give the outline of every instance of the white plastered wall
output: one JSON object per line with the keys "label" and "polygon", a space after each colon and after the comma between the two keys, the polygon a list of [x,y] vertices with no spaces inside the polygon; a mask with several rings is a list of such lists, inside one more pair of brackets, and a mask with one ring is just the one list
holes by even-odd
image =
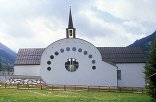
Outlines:
{"label": "white plastered wall", "polygon": [[15,65],[14,68],[14,73],[15,75],[19,75],[32,76],[40,76],[40,65]]}
{"label": "white plastered wall", "polygon": [[[101,55],[98,49],[94,46],[88,42],[84,40],[78,39],[63,39],[53,43],[45,49],[45,50],[42,55],[41,60],[41,76],[45,83],[46,82],[48,84],[54,84],[73,85],[87,85],[106,86],[117,86],[117,67],[102,61]],[[67,71],[65,67],[65,62],[70,58],[74,58],[78,61],[79,65],[78,69],[74,72],[71,72]],[[62,52],[61,54],[60,50],[62,47],[64,50],[63,54]],[[50,59],[50,55],[54,55],[54,59]],[[74,47],[76,47],[76,51],[72,51],[73,46]],[[90,53],[93,57],[90,59],[88,56]],[[51,71],[49,71],[48,72],[47,67],[51,67]],[[68,47],[70,48],[70,51],[66,51],[67,46]],[[82,49],[82,52],[78,52],[79,47],[80,48]],[[56,50],[57,51],[59,52],[59,55],[55,55]],[[83,51],[87,51],[87,55],[84,55]],[[51,61],[51,64],[49,65],[48,66],[47,61]],[[96,66],[96,69],[94,70],[93,71],[92,66]],[[91,60],[95,60],[96,62],[94,65]]]}
{"label": "white plastered wall", "polygon": [[143,71],[144,73],[144,68],[145,64],[143,63],[123,63],[121,64],[117,64],[119,70],[121,70],[121,80],[118,80],[118,86],[125,87],[145,87],[145,77]]}

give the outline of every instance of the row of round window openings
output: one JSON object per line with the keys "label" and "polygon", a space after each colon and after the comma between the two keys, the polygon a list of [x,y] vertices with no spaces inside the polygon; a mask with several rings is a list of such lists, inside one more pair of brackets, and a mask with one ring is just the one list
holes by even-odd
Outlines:
{"label": "row of round window openings", "polygon": [[[51,71],[51,67],[47,67],[47,70],[50,71]],[[95,70],[96,68],[96,66],[92,66],[92,69]]]}
{"label": "row of round window openings", "polygon": [[[47,61],[47,64],[50,65],[51,63],[51,61]],[[95,64],[95,60],[92,60],[92,64]]]}
{"label": "row of round window openings", "polygon": [[[55,53],[56,56],[60,54],[59,53],[57,50]],[[89,53],[86,51],[84,51],[84,55],[87,55]],[[94,60],[92,60],[92,64],[95,64],[97,62]],[[63,53],[64,51],[63,47],[61,50],[60,48],[60,52]],[[67,46],[66,51],[70,51],[70,48],[68,47]],[[80,48],[79,47],[78,52],[82,52],[82,49]],[[92,56],[90,53],[88,56],[91,60]],[[72,50],[75,51],[76,51],[76,47],[73,47]],[[54,59],[54,55],[51,55],[50,58],[53,59]],[[48,61],[47,64],[51,64],[52,63]]]}
{"label": "row of round window openings", "polygon": [[[64,49],[62,47],[60,50],[61,53],[64,53]],[[66,51],[70,51],[70,47],[68,47],[67,46]],[[73,46],[72,51],[76,51],[76,47],[74,47]],[[80,49],[79,47],[78,52],[80,52],[81,54],[82,50],[81,47]],[[60,54],[59,53],[57,50],[55,53],[56,56]],[[86,55],[89,53],[86,51],[83,52],[85,56]],[[94,60],[92,60],[92,64],[95,64],[97,62]],[[88,56],[91,60],[92,56],[90,53]],[[51,54],[50,59],[54,59],[54,56],[52,55]],[[47,61],[47,64],[50,65],[51,63],[51,61]],[[92,66],[92,69],[95,70],[96,68],[96,66]],[[50,71],[51,69],[51,67],[48,67],[47,70]]]}
{"label": "row of round window openings", "polygon": [[[64,49],[63,48],[59,50],[61,51],[59,52],[64,53]],[[56,56],[60,54],[59,53],[57,50],[55,53]],[[86,51],[84,51],[84,55],[87,55],[89,53]],[[70,51],[70,48],[68,47],[67,46],[66,51]],[[78,52],[82,52],[82,49],[80,48],[79,47]],[[90,53],[88,56],[91,60],[92,56]],[[72,50],[75,51],[76,51],[76,47],[73,47]],[[52,55],[49,57],[52,59],[54,59],[54,56]]]}

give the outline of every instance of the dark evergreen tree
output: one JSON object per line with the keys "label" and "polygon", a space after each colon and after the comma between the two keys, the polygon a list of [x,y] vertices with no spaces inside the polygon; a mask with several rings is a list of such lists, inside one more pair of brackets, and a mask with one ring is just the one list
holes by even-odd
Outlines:
{"label": "dark evergreen tree", "polygon": [[0,71],[3,71],[3,65],[1,59],[0,62]]}
{"label": "dark evergreen tree", "polygon": [[147,86],[147,87],[149,91],[148,92],[151,97],[153,97],[153,99],[154,102],[156,102],[156,99],[155,100],[154,98],[156,98],[156,95],[155,97],[156,94],[156,85],[154,85],[154,82],[148,77],[150,76],[155,73],[156,73],[156,36],[152,43],[148,56],[146,65],[145,66],[145,73],[148,85]]}

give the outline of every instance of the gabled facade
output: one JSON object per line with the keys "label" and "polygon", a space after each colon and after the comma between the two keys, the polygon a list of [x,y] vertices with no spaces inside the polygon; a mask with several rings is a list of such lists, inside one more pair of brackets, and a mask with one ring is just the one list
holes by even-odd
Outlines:
{"label": "gabled facade", "polygon": [[49,45],[48,47],[44,48],[19,49],[15,63],[14,70],[15,75],[30,76],[40,76],[45,83],[49,84],[75,85],[106,86],[137,87],[145,87],[144,70],[145,62],[144,55],[140,48],[120,47],[96,47],[92,44],[82,39],[76,38],[76,30],[73,26],[72,15],[70,10],[68,27],[66,30],[66,38],[57,41]]}

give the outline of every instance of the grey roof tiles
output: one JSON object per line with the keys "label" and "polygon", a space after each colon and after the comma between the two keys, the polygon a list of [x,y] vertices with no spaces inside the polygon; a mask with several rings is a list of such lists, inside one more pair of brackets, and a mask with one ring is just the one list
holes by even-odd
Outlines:
{"label": "grey roof tiles", "polygon": [[145,61],[145,56],[141,49],[142,48],[136,47],[97,47],[100,52],[102,56],[103,61],[104,60],[107,60],[114,63],[144,63]]}
{"label": "grey roof tiles", "polygon": [[45,48],[29,48],[27,49],[19,49],[18,53],[17,54],[16,60],[14,64],[17,65],[39,65],[40,63],[41,56]]}
{"label": "grey roof tiles", "polygon": [[[135,48],[131,47],[97,47],[97,48],[100,52],[102,56],[103,61],[109,62],[112,63],[116,63],[114,64],[119,63],[145,63],[144,53],[142,51],[139,47],[133,47]],[[29,48],[25,49],[19,49],[15,63],[15,65],[40,65],[40,61],[41,57],[42,54],[45,49],[46,48]]]}

